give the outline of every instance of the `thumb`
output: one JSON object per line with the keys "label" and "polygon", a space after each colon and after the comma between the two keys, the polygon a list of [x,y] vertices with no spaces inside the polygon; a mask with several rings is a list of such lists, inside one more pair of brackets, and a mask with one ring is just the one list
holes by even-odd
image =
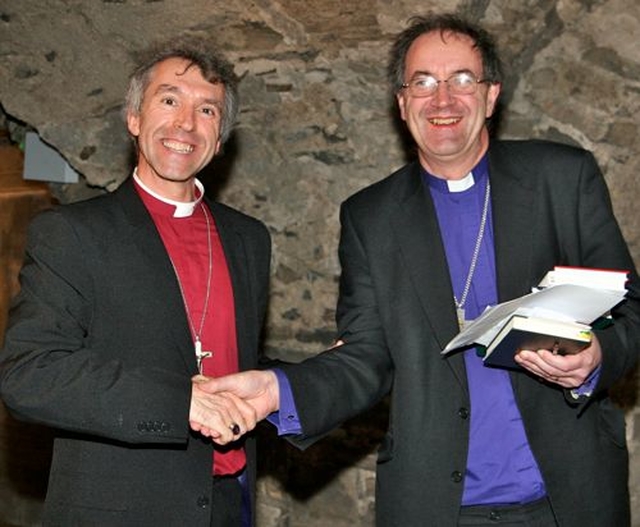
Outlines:
{"label": "thumb", "polygon": [[192,382],[198,386],[198,388],[207,393],[228,392],[233,392],[236,386],[231,375],[219,377],[208,377],[200,375],[192,376]]}

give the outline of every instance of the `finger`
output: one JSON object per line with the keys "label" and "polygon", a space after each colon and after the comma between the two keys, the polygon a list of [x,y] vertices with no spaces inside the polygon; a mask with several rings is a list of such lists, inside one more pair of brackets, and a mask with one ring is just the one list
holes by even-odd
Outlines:
{"label": "finger", "polygon": [[241,411],[237,409],[237,403],[230,397],[217,394],[209,394],[199,389],[199,385],[194,383],[192,391],[192,401],[190,411],[189,420],[193,429],[212,438],[219,444],[226,444],[237,438],[233,432],[237,429],[232,424],[236,424],[241,428],[247,426]]}
{"label": "finger", "polygon": [[520,351],[515,357],[516,362],[528,371],[543,380],[551,382],[558,382],[561,373],[562,372],[551,367],[543,360],[539,356],[536,352],[528,351]]}
{"label": "finger", "polygon": [[192,380],[197,383],[200,388],[201,389],[211,394],[224,391],[231,392],[235,385],[229,380],[229,376],[217,377],[207,377],[200,375],[196,375]]}
{"label": "finger", "polygon": [[207,407],[211,410],[211,414],[206,417],[205,425],[217,433],[211,436],[220,444],[231,442],[238,439],[247,432],[254,429],[257,423],[257,415],[254,407],[237,396],[231,393],[223,392],[222,393],[206,394],[205,399]]}
{"label": "finger", "polygon": [[216,440],[220,437],[219,433],[205,426],[200,423],[194,421],[190,421],[190,428],[194,431],[200,433],[202,436],[212,438],[210,439]]}
{"label": "finger", "polygon": [[254,429],[257,423],[257,412],[253,406],[239,397],[232,393],[226,392],[221,392],[220,396],[224,397],[231,403],[228,409],[231,420],[229,424],[231,432],[235,435],[240,435]]}
{"label": "finger", "polygon": [[582,370],[576,370],[568,371],[561,368],[555,367],[544,360],[541,360],[538,353],[530,352],[521,356],[516,356],[516,362],[541,380],[550,383],[558,385],[564,388],[574,388],[582,384],[582,379],[587,378],[581,374]]}
{"label": "finger", "polygon": [[226,428],[228,429],[235,440],[239,439],[242,435],[254,429],[257,422],[257,417],[255,409],[248,403],[231,393],[224,392],[215,394],[218,404],[224,404],[226,412],[220,415],[228,416],[226,423]]}
{"label": "finger", "polygon": [[200,384],[208,382],[211,378],[203,375],[202,374],[198,374],[194,376],[191,379],[192,382]]}

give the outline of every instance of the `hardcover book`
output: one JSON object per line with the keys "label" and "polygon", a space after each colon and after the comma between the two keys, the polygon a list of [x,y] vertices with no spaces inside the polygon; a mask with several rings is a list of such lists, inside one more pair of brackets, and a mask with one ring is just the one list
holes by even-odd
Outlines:
{"label": "hardcover book", "polygon": [[[512,358],[519,349],[547,349],[561,353],[576,353],[589,345],[592,324],[610,320],[610,310],[625,299],[628,272],[624,271],[569,267],[554,267],[529,294],[488,308],[477,318],[464,327],[444,348],[443,355],[476,345],[480,351],[485,350],[485,364],[502,365],[506,367],[519,367]],[[531,340],[525,340],[526,332]],[[560,328],[570,332],[563,333]]]}
{"label": "hardcover book", "polygon": [[561,321],[537,317],[529,317],[518,315],[513,315],[489,344],[486,348],[483,359],[486,365],[511,368],[519,368],[512,357],[521,350],[532,350],[545,349],[560,355],[575,354],[582,350],[590,344],[592,335],[590,326],[585,324]]}

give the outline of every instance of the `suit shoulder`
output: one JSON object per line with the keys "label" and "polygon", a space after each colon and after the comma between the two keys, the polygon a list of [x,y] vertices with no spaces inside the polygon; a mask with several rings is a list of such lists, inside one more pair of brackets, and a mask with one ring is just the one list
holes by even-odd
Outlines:
{"label": "suit shoulder", "polygon": [[420,184],[418,164],[414,162],[406,165],[380,180],[370,185],[359,190],[345,200],[342,206],[348,208],[360,208],[360,207],[373,208],[384,207],[388,202],[399,200],[401,195],[411,189]]}
{"label": "suit shoulder", "polygon": [[220,218],[222,217],[227,222],[233,223],[237,228],[253,231],[258,231],[269,232],[266,226],[262,221],[257,218],[239,210],[223,203],[215,201],[207,201],[215,217]]}
{"label": "suit shoulder", "polygon": [[115,201],[111,192],[78,201],[61,204],[56,204],[52,207],[45,210],[36,215],[33,220],[34,223],[53,221],[57,218],[63,218],[67,221],[80,224],[96,222],[103,215],[98,211],[106,211],[110,209]]}
{"label": "suit shoulder", "polygon": [[494,154],[511,156],[516,158],[525,157],[530,157],[538,159],[561,159],[565,158],[574,159],[587,156],[592,157],[592,153],[580,146],[541,139],[531,139],[529,140],[501,140],[493,141],[490,148],[490,153]]}

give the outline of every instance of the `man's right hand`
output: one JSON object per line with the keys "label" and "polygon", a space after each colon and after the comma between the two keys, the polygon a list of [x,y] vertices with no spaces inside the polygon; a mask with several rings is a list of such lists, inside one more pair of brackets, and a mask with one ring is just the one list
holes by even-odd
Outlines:
{"label": "man's right hand", "polygon": [[[195,377],[198,389],[211,395],[219,394],[241,400],[252,408],[254,420],[260,421],[279,408],[279,390],[278,381],[275,373],[268,370],[261,371],[257,370],[251,370],[222,377],[214,378]],[[246,412],[246,407],[238,405],[243,414]]]}
{"label": "man's right hand", "polygon": [[208,389],[211,382],[217,380],[201,376],[197,376],[192,379],[192,392],[189,419],[190,427],[194,430],[211,439],[217,444],[224,445],[239,439],[241,435],[255,428],[257,421],[257,413],[254,407],[233,393]]}

